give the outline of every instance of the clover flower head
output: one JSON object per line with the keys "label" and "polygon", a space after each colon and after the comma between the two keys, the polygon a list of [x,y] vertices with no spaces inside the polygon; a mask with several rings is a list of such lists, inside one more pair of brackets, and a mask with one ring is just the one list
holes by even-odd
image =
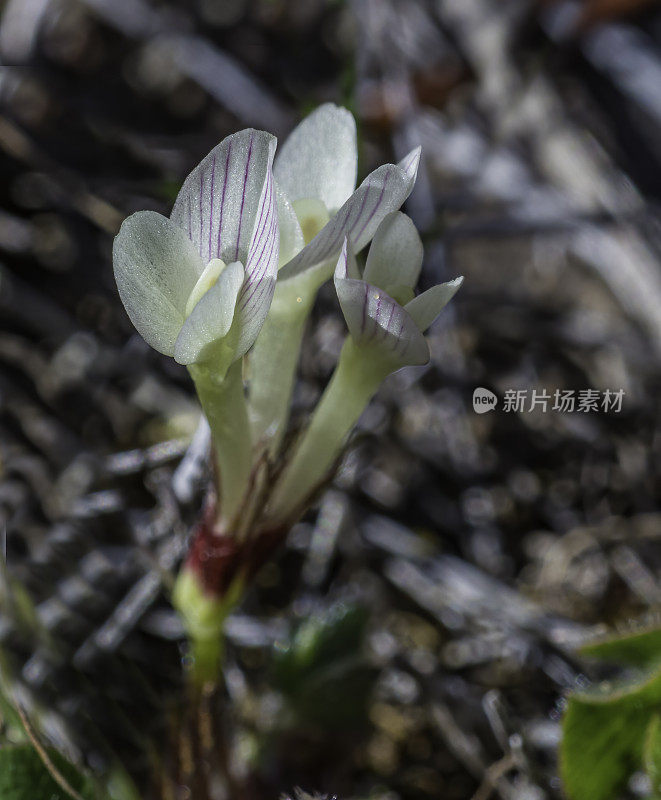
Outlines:
{"label": "clover flower head", "polygon": [[[414,188],[421,151],[417,147],[398,163],[379,166],[356,189],[357,153],[355,120],[348,110],[326,103],[295,127],[275,159],[276,141],[269,133],[248,129],[227,137],[203,159],[183,183],[169,218],[149,210],[126,218],[113,244],[113,266],[119,293],[131,321],[147,343],[188,368],[208,426],[215,481],[204,516],[196,529],[191,549],[174,587],[173,600],[190,637],[194,679],[201,686],[216,679],[221,662],[223,621],[262,559],[282,537],[332,473],[358,419],[384,379],[401,366],[426,363],[431,356],[424,332],[461,285],[461,278],[434,287],[416,297],[414,289],[421,270],[423,247],[412,221],[398,210]],[[281,447],[287,428],[301,343],[317,290],[334,272],[336,290],[349,331],[332,376],[307,424],[287,449]],[[372,241],[363,271],[354,255]]]}
{"label": "clover flower head", "polygon": [[419,365],[427,363],[430,358],[429,346],[423,334],[462,285],[463,277],[435,286],[415,297],[414,288],[420,273],[423,255],[423,247],[413,222],[402,212],[394,212],[383,219],[377,230],[370,248],[362,276],[357,263],[351,241],[345,239],[335,272],[335,285],[340,305],[352,338],[357,345],[373,349],[375,355],[395,369],[405,365]]}
{"label": "clover flower head", "polygon": [[186,179],[176,199],[170,219],[151,211],[140,211],[125,220],[114,242],[113,259],[115,276],[121,298],[129,316],[139,333],[152,347],[186,365],[203,363],[213,356],[217,370],[220,363],[227,367],[250,349],[266,317],[275,288],[279,235],[272,167],[276,141],[269,133],[246,129],[227,137],[202,160]]}

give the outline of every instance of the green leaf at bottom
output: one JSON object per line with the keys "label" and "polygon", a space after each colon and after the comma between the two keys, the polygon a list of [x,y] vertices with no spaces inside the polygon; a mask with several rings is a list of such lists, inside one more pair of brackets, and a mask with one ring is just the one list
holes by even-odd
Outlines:
{"label": "green leaf at bottom", "polygon": [[661,671],[655,670],[636,682],[621,683],[616,686],[602,684],[589,691],[574,694],[569,697],[563,721],[563,736],[560,751],[560,769],[566,793],[571,800],[612,800],[626,783],[633,771],[641,767],[646,734],[652,717],[661,703]]}
{"label": "green leaf at bottom", "polygon": [[645,736],[643,756],[644,765],[652,785],[652,793],[653,797],[661,797],[661,715],[655,714],[649,722]]}
{"label": "green leaf at bottom", "polygon": [[[31,745],[6,746],[0,749],[0,799],[5,800],[72,800],[71,796],[60,786],[49,772],[35,749]],[[96,796],[92,782],[80,772],[55,750],[48,750],[48,756],[58,772],[72,788],[87,800],[93,800]]]}

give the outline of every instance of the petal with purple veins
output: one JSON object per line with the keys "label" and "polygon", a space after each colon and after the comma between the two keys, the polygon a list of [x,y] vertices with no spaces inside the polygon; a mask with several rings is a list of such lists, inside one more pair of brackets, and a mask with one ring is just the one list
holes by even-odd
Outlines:
{"label": "petal with purple veins", "polygon": [[260,198],[246,264],[246,278],[239,297],[238,308],[240,323],[240,334],[236,354],[237,358],[244,355],[254,342],[265,320],[274,294],[277,275],[279,250],[279,226],[277,210],[275,184],[270,169]]}
{"label": "petal with purple veins", "polygon": [[350,334],[358,345],[368,345],[377,349],[380,356],[400,366],[407,364],[426,364],[429,359],[429,347],[421,332],[405,309],[384,291],[362,280],[346,277],[348,273],[348,249],[344,245],[336,269],[335,284],[338,297]]}
{"label": "petal with purple veins", "polygon": [[361,280],[361,276],[353,248],[350,242],[345,238],[335,270],[335,281],[348,278],[352,279]]}
{"label": "petal with purple veins", "polygon": [[383,165],[369,175],[329,222],[302,251],[280,270],[280,278],[284,280],[292,277],[335,256],[340,251],[344,239],[348,238],[357,252],[371,240],[383,218],[400,207],[413,189],[420,157],[420,148],[416,148],[397,165],[391,164]]}
{"label": "petal with purple veins", "polygon": [[213,258],[219,258],[228,263],[235,261],[247,262],[252,234],[259,211],[259,202],[270,174],[277,140],[268,132],[246,129],[227,137],[207,155],[185,180],[173,207],[171,218],[190,238],[205,264]]}

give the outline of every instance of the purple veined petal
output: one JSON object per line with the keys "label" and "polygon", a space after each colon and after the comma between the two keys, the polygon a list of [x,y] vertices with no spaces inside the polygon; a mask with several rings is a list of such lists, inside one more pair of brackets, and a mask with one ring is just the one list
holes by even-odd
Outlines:
{"label": "purple veined petal", "polygon": [[421,331],[425,331],[434,321],[460,288],[464,279],[461,275],[454,280],[432,287],[409,302],[404,307]]}
{"label": "purple veined petal", "polygon": [[288,279],[335,256],[340,251],[344,238],[348,238],[352,243],[356,253],[371,240],[384,217],[399,208],[412,191],[416,178],[420,155],[420,148],[416,148],[397,165],[391,164],[383,165],[369,175],[329,222],[303,250],[280,270],[280,279]]}
{"label": "purple veined petal", "polygon": [[269,309],[274,293],[278,267],[279,243],[279,223],[277,210],[275,182],[270,166],[259,202],[246,264],[246,277],[238,302],[238,311],[241,323],[236,356],[240,357],[251,347],[260,331]]}
{"label": "purple veined petal", "polygon": [[282,146],[276,159],[274,169],[277,180],[291,201],[312,198],[322,200],[331,215],[349,198],[355,187],[357,168],[356,126],[352,113],[329,102],[320,106],[307,116],[291,133]]}
{"label": "purple veined petal", "polygon": [[421,146],[418,146],[408,153],[398,164],[398,165],[415,184],[421,155]]}
{"label": "purple veined petal", "polygon": [[215,284],[202,296],[182,326],[176,341],[174,352],[175,360],[181,364],[188,365],[196,362],[202,358],[207,347],[227,335],[232,324],[239,294],[244,281],[244,271],[240,262],[233,262],[225,267]]}
{"label": "purple veined petal", "polygon": [[384,217],[375,234],[367,258],[363,277],[368,282],[383,288],[401,285],[413,288],[419,278],[423,257],[423,247],[418,233],[412,220],[401,212],[394,212]]}
{"label": "purple veined petal", "polygon": [[426,364],[430,356],[428,344],[418,327],[406,310],[384,291],[360,279],[347,277],[347,258],[348,248],[343,247],[335,274],[335,286],[338,297],[350,334],[357,344],[374,346],[386,359],[391,359],[397,366]]}
{"label": "purple veined petal", "polygon": [[190,238],[205,264],[213,258],[220,258],[227,263],[237,261],[246,264],[253,233],[260,208],[259,204],[271,169],[276,145],[275,137],[263,131],[247,129],[227,137],[207,155],[185,180],[173,207],[171,218]]}
{"label": "purple veined petal", "polygon": [[353,249],[349,242],[345,237],[335,270],[335,280],[348,278],[360,280],[361,278],[360,272]]}
{"label": "purple veined petal", "polygon": [[168,218],[151,211],[141,211],[125,219],[113,244],[113,268],[120,296],[130,318],[140,335],[156,350],[170,356],[174,355],[175,342],[185,319],[186,304],[190,293],[205,267],[197,252],[185,234]]}

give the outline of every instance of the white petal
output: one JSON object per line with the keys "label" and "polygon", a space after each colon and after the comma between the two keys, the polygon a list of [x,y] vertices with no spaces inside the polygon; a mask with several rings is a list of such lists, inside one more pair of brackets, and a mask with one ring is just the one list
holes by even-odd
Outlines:
{"label": "white petal", "polygon": [[280,241],[278,267],[282,266],[297,254],[304,247],[304,240],[300,225],[291,203],[277,182],[275,184],[277,212],[278,216]]}
{"label": "white petal", "polygon": [[246,264],[253,230],[259,210],[259,202],[270,172],[276,144],[275,137],[265,132],[252,129],[246,129],[227,137],[208,154],[185,180],[173,207],[171,218],[192,240],[205,264],[213,258],[219,258],[228,263],[239,261]]}
{"label": "white petal", "polygon": [[345,238],[335,270],[335,280],[348,278],[360,280],[361,277],[353,248],[349,241]]}
{"label": "white petal", "polygon": [[240,332],[236,355],[237,359],[251,347],[260,331],[270,307],[275,289],[278,268],[279,246],[279,225],[276,202],[275,182],[269,165],[267,178],[259,202],[246,265],[246,278],[242,288],[237,307],[240,321]]}
{"label": "white petal", "polygon": [[420,161],[422,147],[418,146],[408,153],[398,164],[398,165],[415,184]]}
{"label": "white petal", "polygon": [[401,212],[395,212],[386,216],[379,226],[371,244],[363,277],[367,281],[384,289],[395,286],[403,286],[414,287],[419,277],[423,256],[423,246],[414,224],[410,218]]}
{"label": "white petal", "polygon": [[214,285],[206,292],[195,306],[191,314],[184,322],[176,342],[174,355],[177,362],[187,365],[204,359],[206,347],[227,335],[232,325],[237,300],[244,278],[244,271],[240,262],[233,262],[225,268]]}
{"label": "white petal", "polygon": [[383,357],[389,359],[398,366],[427,363],[430,357],[428,345],[421,332],[409,315],[399,304],[384,291],[359,279],[343,277],[347,272],[347,249],[343,248],[335,274],[335,285],[339,301],[352,338],[359,344],[374,346]]}
{"label": "white petal", "polygon": [[356,183],[357,161],[356,128],[354,118],[348,110],[329,103],[317,108],[292,131],[279,152],[274,169],[276,179],[292,202],[304,198],[317,198],[322,200],[331,214],[341,206],[351,194]]}
{"label": "white petal", "polygon": [[413,189],[419,162],[420,148],[416,148],[397,165],[389,164],[380,167],[368,176],[332,219],[303,250],[281,269],[280,279],[288,279],[311,267],[335,257],[340,250],[345,238],[349,238],[356,253],[370,241],[383,218],[400,207]]}
{"label": "white petal", "polygon": [[125,219],[113,244],[113,266],[120,297],[133,324],[148,344],[166,355],[173,356],[175,342],[185,318],[186,303],[192,289],[203,270],[204,266],[196,251],[184,233],[166,217],[151,211],[141,211]]}
{"label": "white petal", "polygon": [[220,275],[227,266],[221,259],[212,259],[207,265],[193,288],[186,303],[185,314],[187,318],[194,308],[207,291],[216,283]]}
{"label": "white petal", "polygon": [[432,287],[406,304],[405,308],[421,331],[425,331],[434,321],[439,314],[460,288],[464,280],[462,276],[451,281]]}

